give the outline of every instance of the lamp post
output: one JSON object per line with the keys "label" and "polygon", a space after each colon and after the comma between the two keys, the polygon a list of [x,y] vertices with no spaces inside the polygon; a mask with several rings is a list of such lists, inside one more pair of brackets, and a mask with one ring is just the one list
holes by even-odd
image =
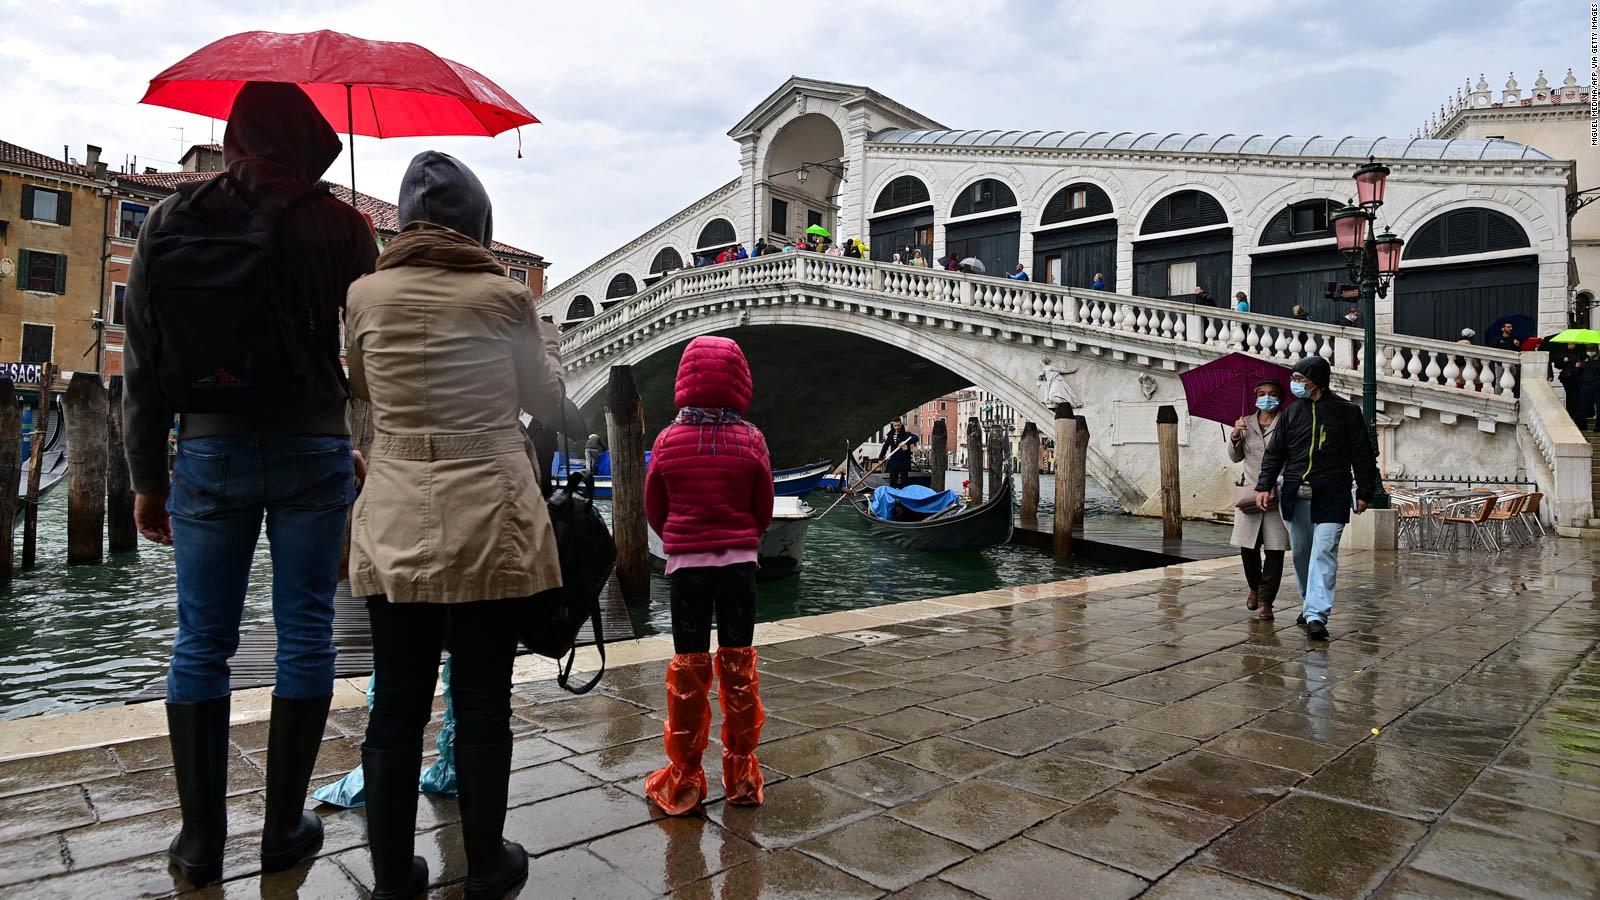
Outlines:
{"label": "lamp post", "polygon": [[[1351,277],[1359,289],[1363,330],[1362,410],[1366,421],[1369,441],[1374,454],[1378,454],[1376,302],[1377,297],[1386,297],[1390,285],[1399,268],[1403,240],[1386,229],[1382,234],[1374,234],[1377,210],[1382,206],[1389,168],[1369,157],[1369,161],[1358,168],[1353,177],[1357,187],[1357,201],[1334,212],[1330,217],[1339,250],[1344,254]],[[1388,496],[1380,479],[1371,506],[1378,509],[1389,508]]]}

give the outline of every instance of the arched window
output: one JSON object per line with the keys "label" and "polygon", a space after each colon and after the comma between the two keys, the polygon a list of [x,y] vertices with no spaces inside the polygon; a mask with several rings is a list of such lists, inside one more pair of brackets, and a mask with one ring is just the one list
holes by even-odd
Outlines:
{"label": "arched window", "polygon": [[930,202],[929,190],[922,180],[914,176],[904,175],[892,180],[882,191],[875,202],[874,213],[922,204]]}
{"label": "arched window", "polygon": [[1145,215],[1139,234],[1152,234],[1201,227],[1226,224],[1228,220],[1225,212],[1217,199],[1207,193],[1195,190],[1182,190],[1164,197]]}
{"label": "arched window", "polygon": [[981,179],[962,190],[954,202],[951,213],[952,217],[976,214],[1015,207],[1017,203],[1015,196],[1009,187],[996,179]]}
{"label": "arched window", "polygon": [[1343,205],[1334,200],[1316,199],[1299,202],[1285,207],[1273,216],[1263,228],[1259,242],[1261,246],[1291,243],[1334,237],[1330,222],[1331,214]]}
{"label": "arched window", "polygon": [[649,269],[650,275],[662,275],[683,267],[683,261],[678,251],[670,247],[664,247],[654,257]]}
{"label": "arched window", "polygon": [[724,247],[736,243],[736,236],[734,227],[728,220],[721,218],[716,218],[706,224],[699,236],[696,249],[707,249]]}
{"label": "arched window", "polygon": [[1063,188],[1054,194],[1044,208],[1040,221],[1041,227],[1087,217],[1103,215],[1113,212],[1111,201],[1106,192],[1097,186],[1087,183],[1076,183]]}
{"label": "arched window", "polygon": [[625,273],[620,273],[612,279],[607,288],[605,300],[611,300],[628,297],[637,292],[636,282],[631,276]]}
{"label": "arched window", "polygon": [[1530,247],[1526,233],[1518,223],[1505,214],[1485,208],[1468,208],[1438,215],[1423,225],[1406,243],[1404,254],[1405,259],[1424,259],[1466,255],[1501,250]]}
{"label": "arched window", "polygon": [[589,318],[594,315],[594,305],[589,297],[582,295],[577,295],[567,308],[566,319],[569,321]]}

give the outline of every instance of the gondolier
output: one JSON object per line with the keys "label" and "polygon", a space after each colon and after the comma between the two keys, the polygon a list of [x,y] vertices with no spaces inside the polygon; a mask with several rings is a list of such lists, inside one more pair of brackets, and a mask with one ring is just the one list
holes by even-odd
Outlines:
{"label": "gondolier", "polygon": [[892,425],[890,433],[883,443],[878,460],[886,462],[884,469],[889,478],[889,486],[896,488],[904,487],[908,484],[911,465],[911,448],[918,443],[918,436],[905,430],[903,420],[896,419]]}

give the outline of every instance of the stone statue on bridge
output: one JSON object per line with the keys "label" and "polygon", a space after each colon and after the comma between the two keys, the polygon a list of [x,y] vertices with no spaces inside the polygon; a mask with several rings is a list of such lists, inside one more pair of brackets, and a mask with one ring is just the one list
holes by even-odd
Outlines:
{"label": "stone statue on bridge", "polygon": [[1037,380],[1039,385],[1040,397],[1046,407],[1053,409],[1061,404],[1074,402],[1066,381],[1066,376],[1075,373],[1077,369],[1063,369],[1057,366],[1051,358],[1044,357],[1042,370]]}

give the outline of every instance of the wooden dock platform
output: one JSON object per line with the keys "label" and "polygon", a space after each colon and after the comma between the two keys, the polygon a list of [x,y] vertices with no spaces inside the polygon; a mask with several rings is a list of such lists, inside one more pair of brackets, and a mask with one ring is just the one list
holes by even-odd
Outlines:
{"label": "wooden dock platform", "polygon": [[[365,601],[350,596],[348,582],[340,582],[334,598],[333,640],[336,649],[335,678],[370,676],[373,668],[370,623]],[[242,634],[238,648],[230,663],[231,690],[238,690],[273,686],[275,678],[276,633],[271,624],[267,623],[250,629]],[[606,642],[630,640],[638,636],[614,575],[601,598],[601,621]],[[164,699],[165,684],[162,678],[128,699],[130,703]],[[580,645],[594,644],[593,630],[587,623],[577,638]]]}
{"label": "wooden dock platform", "polygon": [[[1229,557],[1237,554],[1238,548],[1190,538],[1166,539],[1158,532],[1143,534],[1090,526],[1087,530],[1081,528],[1073,531],[1073,554],[1092,561],[1121,566],[1139,568]],[[1017,518],[1010,543],[1048,550],[1053,548],[1053,516],[1041,516],[1028,519]]]}

